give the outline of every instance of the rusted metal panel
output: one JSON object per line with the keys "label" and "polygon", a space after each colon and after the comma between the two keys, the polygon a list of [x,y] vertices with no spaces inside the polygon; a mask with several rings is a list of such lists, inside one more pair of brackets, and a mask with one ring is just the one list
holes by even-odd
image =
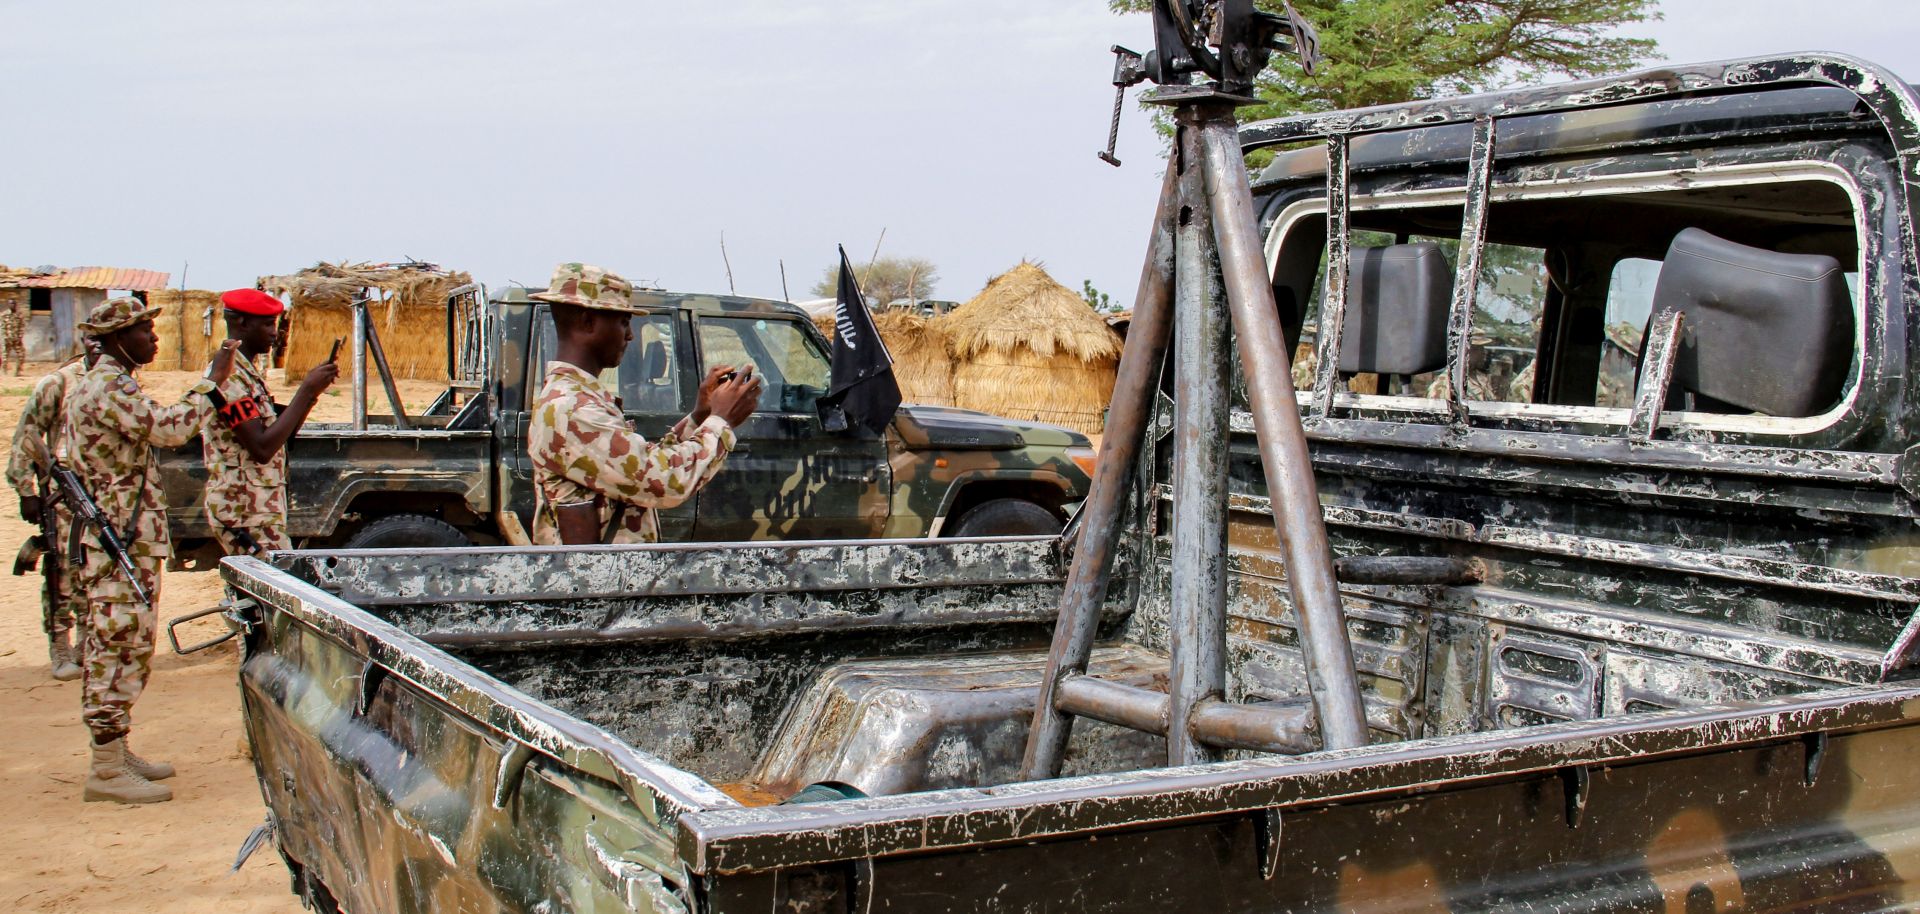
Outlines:
{"label": "rusted metal panel", "polygon": [[126,268],[102,267],[73,267],[49,274],[21,278],[17,283],[17,287],[55,289],[75,288],[132,291],[147,291],[166,288],[170,277],[168,272]]}

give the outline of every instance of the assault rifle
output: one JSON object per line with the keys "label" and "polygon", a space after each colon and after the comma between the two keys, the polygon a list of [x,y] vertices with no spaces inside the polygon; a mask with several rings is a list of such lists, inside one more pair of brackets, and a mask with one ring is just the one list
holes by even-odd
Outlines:
{"label": "assault rifle", "polygon": [[46,613],[56,612],[59,604],[58,583],[61,575],[68,572],[60,566],[55,536],[57,530],[49,480],[43,476],[40,481],[38,494],[40,508],[34,521],[40,529],[24,542],[16,556],[13,571],[14,576],[24,576],[37,568],[42,572],[43,608]]}
{"label": "assault rifle", "polygon": [[82,535],[86,529],[93,529],[97,543],[112,559],[127,579],[141,605],[152,606],[151,598],[143,586],[124,544],[112,524],[73,471],[62,464],[47,451],[43,443],[30,437],[29,456],[49,481],[56,496],[65,501],[73,517],[68,543],[68,561],[71,566],[78,567],[84,562]]}

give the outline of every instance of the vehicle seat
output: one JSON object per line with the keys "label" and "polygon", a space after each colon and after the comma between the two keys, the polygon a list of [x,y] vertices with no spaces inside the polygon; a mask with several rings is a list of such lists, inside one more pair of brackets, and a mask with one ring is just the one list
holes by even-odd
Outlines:
{"label": "vehicle seat", "polygon": [[675,402],[672,367],[664,340],[653,340],[645,345],[640,362],[640,376],[635,386],[636,401],[628,407],[641,412],[654,413],[674,411],[679,405]]}
{"label": "vehicle seat", "polygon": [[1854,346],[1854,312],[1842,265],[1828,255],[1785,254],[1729,241],[1690,227],[1673,238],[1651,299],[1653,316],[1671,308],[1685,314],[1666,405],[1668,409],[1729,413],[1752,412],[1784,417],[1814,416],[1837,403],[1851,370]]}
{"label": "vehicle seat", "polygon": [[1438,370],[1446,365],[1446,328],[1454,278],[1444,255],[1436,244],[1424,242],[1386,246],[1353,248],[1338,369],[1345,374],[1369,373],[1410,376]]}

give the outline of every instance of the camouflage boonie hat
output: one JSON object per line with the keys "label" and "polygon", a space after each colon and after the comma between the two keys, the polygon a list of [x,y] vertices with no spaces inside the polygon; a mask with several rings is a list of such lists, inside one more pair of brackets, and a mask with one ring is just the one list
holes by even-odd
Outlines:
{"label": "camouflage boonie hat", "polygon": [[632,287],[628,281],[616,274],[596,266],[575,262],[557,264],[547,290],[529,295],[530,299],[552,303],[568,304],[590,309],[620,311],[643,315],[650,313],[646,308],[634,304],[631,299]]}
{"label": "camouflage boonie hat", "polygon": [[161,310],[159,306],[152,306],[134,297],[118,297],[107,301],[97,306],[90,312],[87,320],[77,324],[78,329],[88,336],[99,337],[132,326],[140,321],[150,319]]}

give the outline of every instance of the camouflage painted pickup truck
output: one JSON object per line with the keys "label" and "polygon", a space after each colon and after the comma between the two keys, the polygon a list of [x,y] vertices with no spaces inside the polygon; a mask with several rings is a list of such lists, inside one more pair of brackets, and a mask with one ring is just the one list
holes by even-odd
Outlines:
{"label": "camouflage painted pickup truck", "polygon": [[[1243,126],[1246,147],[1289,146],[1253,185],[1277,302],[1293,333],[1317,347],[1298,398],[1359,693],[1361,742],[1346,748],[1211,725],[1220,759],[1171,765],[1166,690],[1182,636],[1179,448],[1217,446],[1226,466],[1224,710],[1268,722],[1307,719],[1321,703],[1309,641],[1244,393],[1263,378],[1236,378],[1224,440],[1184,441],[1168,396],[1148,416],[1089,665],[1053,688],[1077,716],[1058,779],[1021,776],[1069,561],[1095,527],[1072,537],[440,551],[402,559],[349,549],[226,561],[224,579],[245,604],[241,686],[261,789],[294,890],[322,910],[527,912],[1228,911],[1894,911],[1920,906],[1920,449],[1914,442],[1920,310],[1914,217],[1920,201],[1920,95],[1890,72],[1843,56],[1803,55],[1668,68],[1595,81]],[[1212,366],[1180,357],[1147,362],[1172,392]],[[1328,251],[1350,258],[1345,296],[1316,291]],[[1458,264],[1480,264],[1480,297],[1450,295]],[[1468,380],[1449,395],[1421,375],[1443,370]]]}
{"label": "camouflage painted pickup truck", "polygon": [[[826,432],[813,404],[827,387],[829,346],[803,312],[786,302],[641,290],[636,293],[655,313],[635,319],[635,340],[615,378],[628,415],[642,433],[655,437],[688,412],[704,365],[753,363],[767,383],[758,411],[738,431],[738,447],[719,476],[694,499],[660,514],[663,539],[673,541],[1007,535],[1059,532],[1069,506],[1084,497],[1094,454],[1085,435],[951,408],[905,405],[885,435]],[[525,288],[511,287],[486,304],[485,332],[472,337],[480,352],[463,354],[479,383],[457,386],[403,430],[388,416],[373,416],[367,428],[311,423],[289,445],[290,534],[302,545],[360,548],[440,547],[513,542],[508,530],[531,523],[533,492],[526,443],[528,411],[555,343],[548,305],[528,300]],[[168,455],[162,469],[179,563],[218,559],[201,503],[205,474],[196,440]]]}

